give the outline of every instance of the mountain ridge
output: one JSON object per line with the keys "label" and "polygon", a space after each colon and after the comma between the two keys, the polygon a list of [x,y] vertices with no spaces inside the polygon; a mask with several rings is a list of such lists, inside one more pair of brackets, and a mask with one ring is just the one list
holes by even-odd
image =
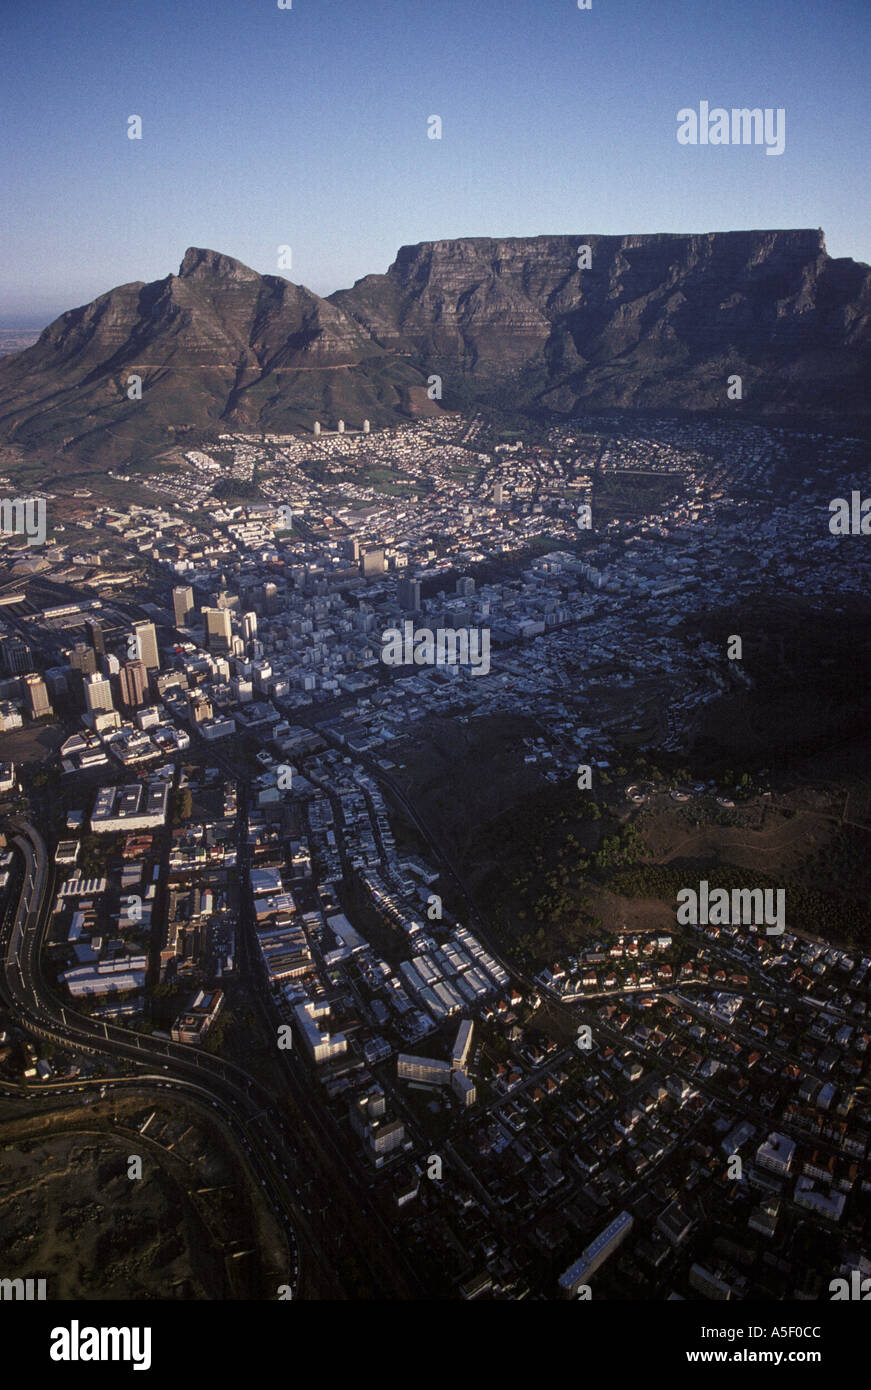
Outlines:
{"label": "mountain ridge", "polygon": [[[56,318],[30,347],[0,360],[0,440],[29,453],[100,464],[145,461],[182,437],[225,430],[292,432],[341,417],[383,426],[442,408],[486,406],[559,415],[606,409],[714,413],[742,411],[747,418],[804,418],[863,427],[871,421],[871,267],[828,256],[821,228],[717,232],[444,239],[400,247],[386,273],[363,276],[350,288],[323,297],[278,275],[262,275],[235,258],[207,248],[188,247],[176,275],[122,285]],[[726,381],[732,374],[742,377],[743,401],[727,403]],[[441,406],[432,404],[426,392],[434,375],[442,378]],[[141,378],[141,400],[128,397],[132,377]]]}

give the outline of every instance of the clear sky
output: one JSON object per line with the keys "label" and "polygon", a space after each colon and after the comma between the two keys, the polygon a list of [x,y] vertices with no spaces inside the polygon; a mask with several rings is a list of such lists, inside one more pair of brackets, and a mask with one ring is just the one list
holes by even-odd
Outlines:
{"label": "clear sky", "polygon": [[[583,12],[574,0],[293,0],[289,11],[268,0],[1,0],[3,40],[0,66],[0,324],[40,324],[122,282],[156,279],[176,270],[187,245],[208,246],[326,294],[387,267],[401,244],[452,237],[824,227],[829,254],[871,261],[868,53],[871,48],[871,0],[596,0]],[[676,141],[677,111],[705,100],[713,106],[785,108],[786,152],[771,157],[759,146],[682,146]],[[292,246],[292,267],[278,272],[277,246]],[[143,139],[127,139],[129,115],[142,117]],[[426,138],[430,115],[443,119],[442,140]]]}

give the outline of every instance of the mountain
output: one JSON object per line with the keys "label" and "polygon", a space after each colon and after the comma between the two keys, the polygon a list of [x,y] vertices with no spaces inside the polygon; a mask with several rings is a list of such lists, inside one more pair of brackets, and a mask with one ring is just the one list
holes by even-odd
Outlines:
{"label": "mountain", "polygon": [[[310,428],[314,419],[387,424],[433,408],[425,388],[431,374],[443,378],[443,406],[488,404],[523,410],[570,413],[607,408],[721,412],[856,427],[868,424],[871,411],[871,268],[827,255],[822,231],[788,230],[672,235],[470,238],[402,247],[390,269],[325,298],[211,250],[189,248],[176,276],[121,286],[54,321],[32,346],[0,361],[0,439],[34,455],[96,463],[136,463],[176,442],[227,429],[285,432]],[[727,402],[726,381],[732,373],[742,377],[743,400]],[[128,400],[128,376],[142,377],[142,400]]]}
{"label": "mountain", "polygon": [[[289,432],[321,416],[368,414],[374,423],[387,423],[406,407],[408,385],[419,386],[421,376],[380,348],[366,331],[323,298],[278,276],[262,276],[233,258],[208,250],[189,248],[176,275],[151,283],[136,282],[118,287],[85,306],[65,313],[47,328],[33,346],[0,362],[0,440],[21,445],[28,453],[43,452],[92,463],[138,462],[189,436],[230,429]],[[128,399],[129,377],[141,378],[141,399]]]}
{"label": "mountain", "polygon": [[[663,410],[724,410],[727,406],[726,381],[733,373],[741,376],[745,414],[804,413],[819,420],[868,414],[871,355],[871,267],[826,255],[822,231],[798,230],[676,235],[547,237],[443,241],[402,248],[385,276],[369,276],[329,298],[386,348],[409,355],[445,377],[445,392],[463,389],[475,401],[511,402],[564,412],[611,407]],[[578,269],[579,259],[589,259],[589,269]],[[577,255],[581,246],[589,247],[589,258]]]}

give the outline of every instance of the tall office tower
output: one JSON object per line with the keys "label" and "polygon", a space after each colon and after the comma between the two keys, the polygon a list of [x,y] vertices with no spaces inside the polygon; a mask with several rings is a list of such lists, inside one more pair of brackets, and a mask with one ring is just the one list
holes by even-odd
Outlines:
{"label": "tall office tower", "polygon": [[107,676],[117,676],[121,668],[121,664],[118,656],[113,653],[108,653],[101,659],[100,668],[103,674]]}
{"label": "tall office tower", "polygon": [[102,626],[98,619],[86,619],[85,624],[85,628],[88,642],[97,656],[101,656],[105,654],[105,641]]}
{"label": "tall office tower", "polygon": [[188,696],[189,711],[195,723],[199,724],[211,719],[213,715],[213,708],[212,703],[208,696],[192,691]]}
{"label": "tall office tower", "polygon": [[368,419],[364,419],[363,424],[363,434],[369,434],[371,430],[370,422]]}
{"label": "tall office tower", "polygon": [[344,557],[358,562],[360,558],[360,543],[358,538],[349,538],[344,541],[343,548]]}
{"label": "tall office tower", "polygon": [[133,660],[125,663],[120,672],[119,679],[122,705],[129,710],[134,710],[141,707],[145,704],[148,691],[148,671],[143,661]]}
{"label": "tall office tower", "polygon": [[405,611],[414,612],[421,612],[421,585],[419,581],[404,578],[399,580],[398,591],[398,599],[400,607]]}
{"label": "tall office tower", "polygon": [[475,593],[475,580],[467,576],[459,578],[456,582],[456,594],[467,598]]}
{"label": "tall office tower", "polygon": [[342,434],[345,430],[345,425],[344,420],[340,419],[338,422],[338,433]]}
{"label": "tall office tower", "polygon": [[5,672],[10,675],[21,675],[33,671],[32,655],[29,646],[20,638],[12,636],[4,639],[2,643],[2,658]]}
{"label": "tall office tower", "polygon": [[248,642],[254,639],[257,634],[257,616],[255,612],[248,611],[243,614],[242,621],[242,635],[244,642]]}
{"label": "tall office tower", "polygon": [[94,713],[114,710],[114,705],[111,686],[108,677],[95,673],[90,675],[85,679],[84,686],[85,701],[87,710]]}
{"label": "tall office tower", "polygon": [[194,592],[192,586],[178,586],[173,588],[172,595],[174,618],[177,627],[182,628],[188,627],[193,621],[195,615]]}
{"label": "tall office tower", "polygon": [[139,660],[143,661],[148,670],[159,670],[160,665],[155,628],[153,622],[141,621],[134,624],[134,632],[136,639],[137,655]]}
{"label": "tall office tower", "polygon": [[23,677],[24,691],[28,713],[34,719],[53,714],[53,710],[49,700],[46,684],[42,677],[37,674],[28,674]]}
{"label": "tall office tower", "polygon": [[94,648],[82,642],[78,642],[69,653],[69,665],[75,671],[80,672],[82,676],[93,674],[97,669],[97,654]]}
{"label": "tall office tower", "polygon": [[278,612],[281,603],[276,584],[268,580],[263,586],[263,605],[265,614],[269,615],[273,615]]}
{"label": "tall office tower", "polygon": [[321,425],[319,421],[314,421],[314,435],[318,437],[321,433]]}
{"label": "tall office tower", "polygon": [[202,613],[205,621],[206,643],[208,651],[221,655],[229,654],[231,648],[231,639],[232,631],[230,610],[215,608],[203,608]]}
{"label": "tall office tower", "polygon": [[384,547],[372,547],[363,552],[362,559],[362,572],[365,577],[383,574],[386,568]]}
{"label": "tall office tower", "polygon": [[495,505],[500,506],[503,502],[503,486],[501,482],[496,482],[493,487],[493,501]]}
{"label": "tall office tower", "polygon": [[70,668],[66,666],[60,666],[47,669],[44,675],[49,698],[53,705],[59,700],[63,701],[70,693]]}

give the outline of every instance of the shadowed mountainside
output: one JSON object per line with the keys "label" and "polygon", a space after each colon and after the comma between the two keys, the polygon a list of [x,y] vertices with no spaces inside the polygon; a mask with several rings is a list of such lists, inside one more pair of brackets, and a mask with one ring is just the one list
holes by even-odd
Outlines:
{"label": "shadowed mountainside", "polygon": [[[0,361],[0,440],[56,462],[136,463],[178,442],[223,430],[289,432],[343,417],[351,427],[367,416],[376,427],[410,418],[429,406],[425,384],[433,372],[443,377],[443,407],[485,405],[569,414],[608,408],[741,413],[749,418],[799,418],[841,427],[868,424],[871,411],[871,268],[826,254],[822,231],[795,230],[614,237],[574,236],[439,241],[402,248],[386,274],[369,276],[325,299],[278,276],[261,275],[231,257],[195,247],[186,252],[178,273],[155,282],[125,284],[55,320],[31,347]],[[744,400],[727,401],[726,379],[741,375]],[[141,377],[142,400],[127,398],[130,376]],[[578,269],[578,247],[589,246],[589,268]]]}

